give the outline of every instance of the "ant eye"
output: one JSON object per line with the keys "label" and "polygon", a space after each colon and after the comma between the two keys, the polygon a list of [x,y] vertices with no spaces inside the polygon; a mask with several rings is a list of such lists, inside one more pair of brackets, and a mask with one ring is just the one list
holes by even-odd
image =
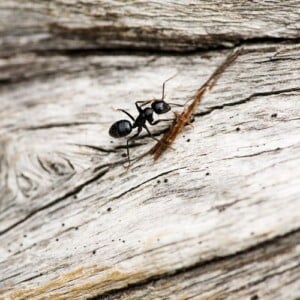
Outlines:
{"label": "ant eye", "polygon": [[152,103],[152,108],[156,114],[163,114],[169,112],[171,108],[169,104],[162,100],[157,100]]}
{"label": "ant eye", "polygon": [[110,127],[109,133],[110,135],[111,136],[115,138],[118,138],[126,136],[132,131],[132,127],[131,123],[127,120],[121,120],[116,122]]}

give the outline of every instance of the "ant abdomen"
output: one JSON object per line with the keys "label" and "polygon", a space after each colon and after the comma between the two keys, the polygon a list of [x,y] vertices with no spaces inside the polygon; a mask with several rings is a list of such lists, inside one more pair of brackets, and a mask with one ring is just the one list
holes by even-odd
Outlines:
{"label": "ant abdomen", "polygon": [[132,127],[131,123],[127,120],[119,120],[112,125],[109,130],[109,135],[115,138],[119,138],[127,136],[132,131]]}
{"label": "ant abdomen", "polygon": [[162,114],[166,113],[171,110],[171,108],[169,104],[162,100],[157,100],[153,102],[152,102],[151,106],[153,110],[156,114]]}

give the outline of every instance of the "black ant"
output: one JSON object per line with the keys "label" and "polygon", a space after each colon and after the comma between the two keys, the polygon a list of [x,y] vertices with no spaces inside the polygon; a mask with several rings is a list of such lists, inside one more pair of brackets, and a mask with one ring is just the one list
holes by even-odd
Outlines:
{"label": "black ant", "polygon": [[[164,121],[169,121],[174,119],[162,119],[154,121],[153,114],[155,113],[159,115],[167,113],[172,109],[170,105],[183,106],[179,104],[174,104],[168,103],[164,101],[165,95],[165,86],[166,82],[173,78],[175,75],[163,82],[162,91],[162,96],[161,100],[157,99],[142,101],[136,101],[135,104],[138,111],[138,115],[136,119],[129,113],[125,110],[121,109],[117,109],[127,115],[133,122],[133,123],[125,119],[120,120],[116,122],[110,127],[109,132],[110,136],[115,138],[119,138],[124,137],[130,134],[134,128],[137,128],[137,132],[131,137],[127,139],[127,146],[126,144],[128,162],[130,166],[129,145],[130,141],[137,139],[143,129],[145,129],[150,137],[158,142],[161,142],[156,138],[154,137],[147,126],[147,122],[152,126]],[[151,104],[151,107],[142,108],[147,104]]]}

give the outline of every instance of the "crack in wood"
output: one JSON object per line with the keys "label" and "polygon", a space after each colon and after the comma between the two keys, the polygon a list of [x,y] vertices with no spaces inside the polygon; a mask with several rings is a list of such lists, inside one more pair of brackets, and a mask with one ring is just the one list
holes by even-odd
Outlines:
{"label": "crack in wood", "polygon": [[[173,276],[184,274],[197,269],[208,266],[212,264],[218,264],[218,263],[232,259],[232,261],[244,254],[251,253],[256,249],[260,251],[264,251],[265,249],[269,249],[273,247],[276,247],[276,243],[282,239],[287,238],[293,239],[294,237],[293,245],[295,244],[299,235],[299,227],[289,233],[279,236],[269,240],[270,244],[265,245],[265,241],[254,246],[254,250],[250,247],[244,250],[235,253],[231,255],[216,257],[212,259],[194,264],[186,264],[187,266],[186,268],[182,268],[176,269],[172,272],[172,268],[168,269],[167,273],[146,278],[146,279],[142,281],[141,278],[137,279],[136,283],[131,284],[125,288],[113,289],[122,285],[122,282],[121,285],[115,284],[115,282],[112,283],[112,285],[107,288],[112,290],[105,292],[103,290],[99,296],[98,296],[100,300],[102,296],[107,297],[115,295],[119,293],[125,293],[139,287],[144,288],[148,284],[157,283],[161,278],[162,280],[166,279],[173,278]],[[228,106],[236,106],[250,101],[255,100],[255,97],[259,97],[270,96],[278,94],[286,93],[296,91],[294,92],[299,92],[300,88],[294,88],[284,89],[274,91],[259,93],[252,93],[254,94],[248,93],[246,95],[252,94],[250,96],[241,100],[230,103],[226,103],[221,105],[217,105],[209,107],[207,111],[203,112],[195,113],[196,117],[200,117],[206,115],[208,115],[214,111],[218,110],[223,109]],[[97,180],[97,174],[101,177],[99,173],[95,174],[97,172],[101,173],[103,171],[104,173],[102,176],[107,172],[112,169],[113,166],[122,164],[122,162],[117,162],[117,163],[98,166],[93,169],[94,175],[90,182],[86,181],[82,185],[75,187],[70,191],[70,195],[66,193],[64,196],[57,198],[52,196],[55,200],[45,206],[35,210],[34,214],[35,214],[42,210],[47,209],[60,202],[64,200],[69,196],[76,195],[76,193],[80,192],[80,188],[77,192],[76,188],[82,186],[82,188],[90,183],[94,182],[94,180]],[[132,192],[151,181],[156,179],[162,176],[180,169],[182,168],[177,169],[171,170],[164,173],[161,173],[139,184],[132,187],[116,197],[121,197],[125,195],[130,192]],[[29,125],[29,130],[35,130],[52,128],[70,126],[68,127],[76,126],[76,122],[72,123],[73,122],[63,124],[63,122],[61,123],[53,124],[49,123],[41,126],[31,127]],[[278,148],[274,148],[278,145],[276,145],[270,150],[260,151],[256,153],[252,154],[247,154],[233,157],[233,158],[246,157],[256,156],[264,153],[268,153],[273,151],[275,152],[285,148],[285,146],[281,147],[281,143]],[[32,282],[28,282],[28,284],[33,286],[40,280],[33,280],[32,279],[39,277],[33,275],[38,273],[36,272],[32,272],[27,275],[29,277],[23,281],[24,277],[17,274],[17,281],[19,278],[19,282],[26,282],[31,280]],[[251,49],[251,51],[256,52],[266,52],[277,51],[279,45],[262,45],[266,47],[256,47],[255,49]],[[112,149],[108,149],[90,145],[83,145],[83,146],[106,153],[116,153],[118,148]],[[64,296],[69,296],[72,291],[72,288],[68,289],[64,284],[58,287],[53,289],[52,291],[60,289],[65,293]],[[77,51],[67,53],[68,56],[69,54],[72,58],[77,55],[84,55],[84,53],[87,55],[91,54],[91,52],[83,50],[83,53],[74,53]],[[6,231],[8,231],[13,228],[24,222],[28,219],[34,215],[29,215],[29,217],[19,223],[15,223],[11,228]],[[122,52],[130,55],[135,53],[135,55],[142,52],[140,52],[139,50],[131,52]],[[196,50],[190,53],[204,54],[208,51],[202,51]],[[283,119],[278,119],[278,122],[287,122],[290,120],[282,118]],[[47,282],[49,279],[47,275],[41,281]],[[15,233],[11,232],[10,233],[9,238],[14,237]],[[115,254],[117,260],[119,255],[123,254],[119,252]],[[243,45],[250,45],[251,43],[246,42],[242,42]],[[164,129],[162,132],[156,132],[155,135],[159,135],[165,131]],[[286,40],[281,42],[281,44],[289,44]],[[47,56],[46,52],[41,51],[40,54]],[[279,60],[285,60],[280,58],[274,58],[274,61]],[[153,251],[152,249],[144,251],[144,254],[148,252]],[[90,292],[87,287],[85,296]],[[215,50],[219,52],[223,48],[221,47]],[[269,276],[265,276],[264,280],[265,280],[271,277],[269,274]],[[74,287],[80,282],[74,281]],[[87,122],[86,124],[99,124],[97,123]],[[144,146],[142,144],[137,144],[136,147]],[[69,165],[72,169],[72,162],[70,160]],[[10,263],[10,259],[17,259],[17,257],[8,258]],[[28,230],[27,224],[25,224],[25,230]],[[24,257],[32,252],[26,252]],[[286,268],[286,270],[291,270],[294,268]],[[253,45],[254,46],[258,45],[255,41]],[[102,170],[106,168],[107,166],[108,170],[104,171]],[[75,227],[71,227],[67,230],[70,230]],[[56,274],[55,275],[61,272],[52,272]],[[82,125],[84,123],[78,123],[78,125]],[[19,234],[17,229],[15,234]],[[7,233],[2,231],[0,234]],[[149,276],[150,275],[146,273],[145,276]],[[42,297],[47,294],[41,294]],[[100,53],[94,52],[95,55]],[[68,203],[66,200],[63,204]],[[174,245],[178,242],[175,240]],[[255,281],[258,283],[262,280]],[[149,60],[149,64],[151,64],[151,60]],[[298,225],[294,225],[294,227],[298,227]],[[119,49],[114,54],[118,53]],[[136,66],[131,67],[136,69]],[[297,120],[297,117],[292,119]],[[265,43],[262,41],[258,43]],[[254,284],[255,280],[251,282]],[[52,214],[53,210],[49,213]],[[103,53],[109,53],[104,51]],[[149,50],[148,53],[152,53]],[[164,54],[168,54],[166,51]],[[189,52],[183,52],[187,54]],[[258,68],[258,65],[254,66]],[[120,145],[119,148],[123,148]],[[77,167],[75,160],[75,166]],[[140,169],[140,166],[136,167]],[[277,185],[277,182],[273,183]],[[21,253],[21,251],[15,253]],[[275,272],[278,274],[281,272]],[[120,279],[114,279],[117,281]],[[96,296],[94,299],[98,299]],[[143,52],[144,54],[148,52]],[[77,146],[82,146],[78,144]],[[180,187],[178,189],[180,192]],[[30,227],[32,225],[29,223]],[[19,228],[21,233],[21,228]],[[125,281],[124,285],[127,283]],[[98,288],[98,293],[100,290]],[[255,258],[255,255],[252,256]],[[30,279],[29,276],[32,276]],[[132,194],[135,195],[135,193]],[[154,262],[157,263],[157,261]],[[49,273],[49,267],[48,270]],[[64,282],[67,283],[67,281]],[[266,148],[261,148],[264,149]],[[83,150],[85,149],[80,149]],[[32,251],[33,252],[36,250]],[[225,253],[220,253],[223,254]],[[104,257],[105,259],[105,254]],[[14,273],[9,273],[12,274]]]}
{"label": "crack in wood", "polygon": [[85,187],[91,183],[96,181],[107,173],[109,169],[105,169],[100,171],[94,176],[88,180],[77,186],[75,188],[64,195],[52,201],[47,204],[36,209],[31,212],[26,216],[20,220],[14,223],[7,228],[3,230],[0,232],[0,236],[1,236],[7,233],[11,230],[20,225],[34,216],[40,212],[51,207],[56,204],[59,203],[65,199],[78,193]]}
{"label": "crack in wood", "polygon": [[[179,168],[174,169],[164,172],[163,172],[141,183],[135,186],[120,194],[112,198],[109,202],[113,201],[114,200],[118,199],[131,192],[137,189],[143,185],[156,179],[168,174],[175,172],[175,171],[185,169],[185,167],[181,167]],[[106,202],[105,206],[107,204]]]}
{"label": "crack in wood", "polygon": [[294,87],[296,88],[293,88],[278,90],[266,92],[255,93],[244,99],[238,101],[227,103],[221,104],[223,105],[218,105],[211,107],[210,108],[210,109],[203,112],[195,113],[194,115],[195,117],[208,115],[217,110],[220,110],[226,107],[236,106],[242,104],[244,104],[251,101],[255,98],[281,94],[285,93],[296,92],[300,91],[300,88],[298,87]]}
{"label": "crack in wood", "polygon": [[[89,300],[102,300],[112,298],[115,296],[119,296],[133,290],[143,288],[148,285],[152,285],[157,282],[161,280],[170,279],[183,274],[202,268],[211,266],[230,260],[234,260],[249,254],[259,252],[257,251],[262,251],[266,252],[270,249],[271,252],[274,248],[275,250],[274,244],[283,244],[287,241],[291,247],[298,245],[298,239],[300,236],[300,228],[296,228],[296,229],[279,236],[274,237],[270,239],[257,244],[250,247],[229,255],[216,257],[208,261],[202,261],[181,269],[174,270],[172,273],[167,273],[147,278],[144,280],[130,284],[125,287],[118,289],[114,289],[93,297],[90,297]],[[278,276],[280,273],[280,271],[271,276]],[[252,255],[252,260],[256,259],[256,255]],[[257,284],[261,281],[259,280],[254,283]],[[269,278],[271,275],[265,277],[265,279]],[[300,264],[296,266],[289,269],[298,267]],[[285,270],[281,272],[285,272]]]}
{"label": "crack in wood", "polygon": [[150,149],[149,153],[153,155],[155,161],[169,148],[186,125],[191,123],[191,118],[202,100],[205,94],[210,91],[229,66],[244,52],[244,48],[236,48],[226,56],[224,61],[217,67],[201,87],[197,91],[190,104],[185,107],[183,111],[179,114],[175,113],[176,117],[174,121],[167,132],[163,136],[159,142],[152,148]]}
{"label": "crack in wood", "polygon": [[[98,172],[98,169],[95,169],[98,173],[93,177],[75,188],[74,189],[63,196],[52,201],[46,205],[38,208],[39,209],[34,210],[25,217],[0,232],[0,236],[5,234],[16,227],[23,223],[38,213],[53,206],[67,198],[72,196],[80,192],[83,188],[92,183],[96,181],[107,173],[110,169],[108,168],[104,170],[102,170],[102,169],[106,167],[118,165],[124,161],[121,162],[102,166],[99,168],[103,171]],[[134,187],[111,199],[110,202],[117,198],[121,197],[147,183],[160,177],[181,169],[183,169],[186,167],[180,167],[182,168],[177,168],[172,170],[161,173],[158,175]]]}
{"label": "crack in wood", "polygon": [[[300,267],[300,263],[294,266],[289,268],[285,268],[285,269],[279,272],[274,272],[273,274],[267,275],[258,280],[249,283],[242,288],[248,288],[252,286],[258,285],[258,284],[263,282],[271,278],[284,274],[285,272],[297,269]],[[233,291],[236,292],[240,290],[238,290]]]}
{"label": "crack in wood", "polygon": [[98,151],[106,153],[117,153],[120,151],[117,151],[118,148],[116,146],[115,149],[117,150],[112,149],[109,149],[98,146],[82,144],[71,143],[67,143],[70,145],[74,145],[80,147],[84,147]]}
{"label": "crack in wood", "polygon": [[[25,127],[21,130],[26,130],[31,131],[49,129],[54,128],[58,128],[63,127],[61,128],[69,127],[85,125],[91,125],[100,124],[96,122],[71,122],[69,123],[57,123],[40,125],[40,126]],[[16,129],[17,131],[20,129]]]}
{"label": "crack in wood", "polygon": [[239,158],[246,158],[258,156],[263,154],[272,153],[277,153],[282,150],[283,150],[282,148],[278,147],[274,149],[271,149],[263,151],[253,153],[245,155],[235,156],[230,157],[226,158],[221,159],[223,160],[229,160]]}

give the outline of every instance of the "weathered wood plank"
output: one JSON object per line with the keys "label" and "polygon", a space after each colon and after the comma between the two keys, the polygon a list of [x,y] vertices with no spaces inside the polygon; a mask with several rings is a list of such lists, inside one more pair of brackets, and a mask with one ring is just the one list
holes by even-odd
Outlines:
{"label": "weathered wood plank", "polygon": [[206,265],[199,265],[178,274],[168,276],[162,279],[149,281],[151,282],[127,289],[123,292],[120,291],[110,295],[98,298],[99,299],[189,299],[248,299],[253,300],[264,299],[298,299],[300,292],[299,280],[300,262],[300,246],[299,248],[300,235],[298,231],[286,237],[277,239],[253,249],[247,251],[224,259],[217,259]]}
{"label": "weathered wood plank", "polygon": [[296,0],[240,1],[229,0],[191,1],[165,1],[161,0],[149,1],[131,1],[130,3],[119,0],[91,0],[85,1],[67,0],[38,1],[6,0],[0,2],[0,53],[10,55],[16,52],[35,50],[96,49],[144,49],[182,51],[221,46],[230,47],[246,40],[269,39],[300,39],[300,2]]}
{"label": "weathered wood plank", "polygon": [[[160,95],[161,82],[179,70],[178,76],[167,86],[167,97],[183,104],[208,77],[229,52],[212,52],[181,57],[148,55],[130,56],[91,55],[74,58],[62,55],[41,56],[30,54],[2,59],[1,63],[3,84],[1,88],[0,149],[1,164],[0,171],[0,232],[0,297],[42,299],[46,297],[80,299],[101,294],[157,276],[161,276],[199,264],[204,264],[218,257],[230,256],[271,239],[300,229],[299,190],[299,147],[300,143],[299,120],[300,46],[273,46],[254,49],[242,55],[226,71],[197,113],[194,129],[188,128],[161,160],[154,164],[151,157],[145,157],[128,172],[121,165],[124,160],[121,156],[123,141],[112,141],[107,134],[108,126],[121,115],[110,107],[120,107],[132,110],[134,101]],[[286,261],[293,261],[300,253],[295,239],[286,254],[278,264],[278,269]],[[134,157],[144,153],[153,143],[142,137],[139,145],[131,150]],[[291,294],[296,296],[299,270],[295,269],[295,284],[290,284]],[[21,72],[12,67],[15,63],[23,68]],[[248,265],[250,270],[255,263],[251,260]],[[266,268],[272,268],[267,260]]]}

